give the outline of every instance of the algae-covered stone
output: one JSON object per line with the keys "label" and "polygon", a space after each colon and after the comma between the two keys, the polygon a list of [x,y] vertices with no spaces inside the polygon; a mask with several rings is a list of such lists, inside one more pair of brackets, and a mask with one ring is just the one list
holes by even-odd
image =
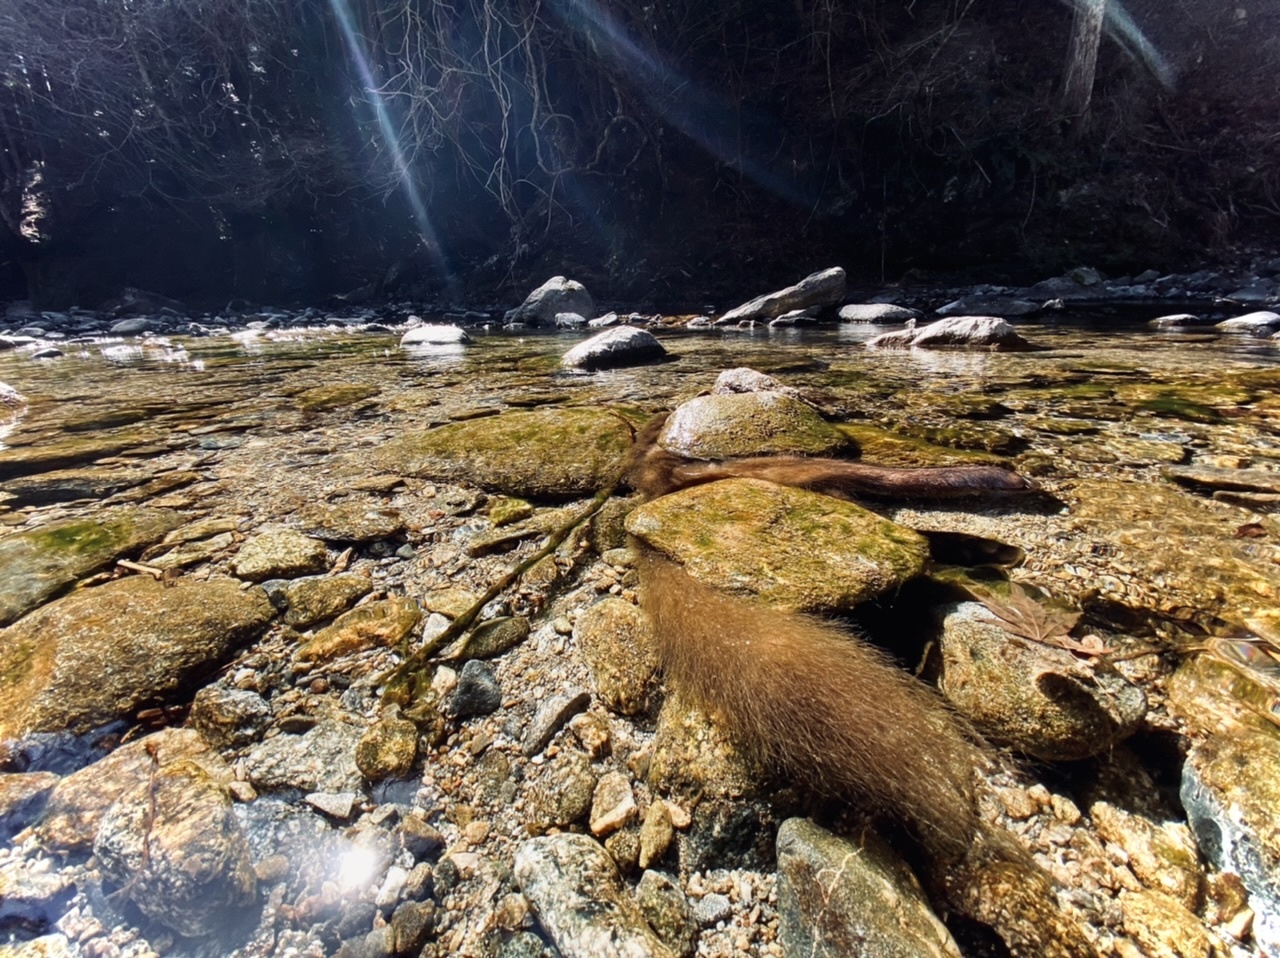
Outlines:
{"label": "algae-covered stone", "polygon": [[301,410],[315,412],[328,410],[350,405],[378,394],[381,390],[376,386],[367,384],[345,383],[335,383],[307,389],[294,397],[295,403]]}
{"label": "algae-covered stone", "polygon": [[760,761],[737,746],[722,728],[704,711],[681,697],[677,692],[668,696],[659,714],[648,775],[648,783],[655,792],[666,794],[697,794],[709,800],[726,799],[735,800],[758,795],[765,779],[764,769]]}
{"label": "algae-covered stone", "polygon": [[1133,732],[1145,715],[1147,703],[1143,692],[1116,672],[1097,669],[1077,659],[1070,651],[1016,636],[1000,626],[995,616],[978,603],[960,603],[945,610],[942,640],[943,675],[940,685],[948,701],[989,737],[1044,760],[1071,760],[1098,754]]}
{"label": "algae-covered stone", "polygon": [[779,392],[752,392],[704,395],[685,402],[670,415],[660,433],[658,443],[666,450],[688,458],[717,459],[762,455],[830,455],[848,446],[848,440],[834,427],[821,418],[813,408],[800,400]]}
{"label": "algae-covered stone", "polygon": [[259,582],[274,578],[292,578],[321,572],[327,567],[327,553],[324,543],[291,529],[272,529],[259,534],[245,543],[235,558],[233,566],[236,575],[249,581]]}
{"label": "algae-covered stone", "polygon": [[927,956],[959,958],[961,952],[946,927],[933,912],[912,872],[887,844],[867,831],[855,842],[837,836],[804,819],[792,818],[783,823],[777,835],[779,938],[786,953],[825,958],[859,955],[869,958],[921,958]]}
{"label": "algae-covered stone", "polygon": [[261,588],[242,589],[238,581],[224,577],[201,582],[183,579],[166,585],[147,577],[132,577],[74,593],[30,614],[0,634],[0,698],[10,704],[0,714],[0,738],[38,731],[83,731],[116,718],[126,717],[142,706],[166,700],[212,670],[242,644],[259,634],[275,613]]}
{"label": "algae-covered stone", "polygon": [[1123,919],[1123,929],[1137,944],[1144,958],[1226,958],[1230,953],[1215,937],[1196,916],[1175,898],[1162,892],[1147,890],[1120,895],[1119,904]]}
{"label": "algae-covered stone", "polygon": [[405,522],[399,510],[385,505],[373,498],[356,496],[333,502],[322,502],[303,507],[295,514],[294,519],[305,533],[327,541],[352,542],[367,542],[389,538],[405,531]]}
{"label": "algae-covered stone", "polygon": [[6,536],[0,540],[0,625],[6,625],[60,592],[80,578],[98,570],[116,559],[133,553],[160,540],[184,521],[178,513],[162,510],[121,509],[105,512],[97,518],[59,522]]}
{"label": "algae-covered stone", "polygon": [[146,428],[119,431],[99,432],[29,445],[17,445],[0,451],[0,480],[86,464],[105,457],[117,455],[135,447],[147,445],[164,437],[158,430]]}
{"label": "algae-covered stone", "polygon": [[369,593],[373,585],[368,575],[357,573],[343,573],[334,576],[312,577],[293,580],[285,588],[284,594],[287,602],[285,622],[296,628],[304,628],[341,614],[354,602]]}
{"label": "algae-covered stone", "polygon": [[1173,896],[1183,907],[1194,910],[1200,906],[1205,878],[1193,837],[1185,824],[1168,822],[1157,824],[1149,819],[1105,802],[1096,802],[1089,808],[1089,815],[1101,837],[1124,850],[1129,868],[1146,887]]}
{"label": "algae-covered stone", "polygon": [[418,734],[416,726],[412,722],[402,719],[388,718],[379,721],[364,733],[356,747],[354,758],[357,766],[366,779],[373,782],[402,777],[410,771],[417,756]]}
{"label": "algae-covered stone", "polygon": [[915,531],[888,521],[855,504],[815,493],[758,480],[735,479],[689,488],[642,505],[627,518],[628,531],[659,552],[681,563],[692,577],[724,591],[754,594],[783,611],[829,612],[847,610],[897,586],[921,572],[928,554],[928,542]]}
{"label": "algae-covered stone", "polygon": [[537,831],[544,831],[548,828],[568,826],[586,817],[591,808],[596,782],[589,759],[584,753],[574,750],[562,751],[546,766],[532,792],[530,802],[530,828]]}
{"label": "algae-covered stone", "polygon": [[320,662],[377,646],[392,647],[416,628],[422,617],[421,610],[413,599],[402,596],[367,603],[344,614],[298,649],[297,658],[304,661]]}
{"label": "algae-covered stone", "polygon": [[835,428],[859,447],[863,462],[906,468],[979,464],[1007,465],[1008,459],[983,452],[935,444],[868,424],[851,422],[836,424]]}
{"label": "algae-covered stone", "polygon": [[519,411],[451,424],[423,432],[408,433],[383,445],[374,455],[380,469],[442,481],[465,482],[516,497],[566,497],[590,494],[616,481],[631,443],[631,429],[625,420],[602,409],[572,409]]}
{"label": "algae-covered stone", "polygon": [[56,470],[35,475],[10,479],[5,484],[5,492],[12,496],[11,505],[43,504],[83,499],[102,499],[128,488],[140,485],[155,477],[152,472],[139,469],[94,467],[87,468]]}
{"label": "algae-covered stone", "polygon": [[656,678],[659,663],[649,620],[634,604],[618,598],[609,597],[592,606],[580,616],[574,628],[574,638],[590,669],[600,701],[608,708],[623,715],[633,715],[645,711],[655,690]]}

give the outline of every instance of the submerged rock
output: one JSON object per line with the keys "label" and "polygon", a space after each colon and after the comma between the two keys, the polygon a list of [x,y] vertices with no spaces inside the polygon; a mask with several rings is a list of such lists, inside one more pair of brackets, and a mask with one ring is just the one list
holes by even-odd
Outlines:
{"label": "submerged rock", "polygon": [[659,359],[666,355],[666,350],[652,333],[632,326],[619,326],[607,330],[580,343],[564,354],[562,361],[563,365],[588,371],[623,366],[635,365]]}
{"label": "submerged rock", "polygon": [[7,625],[83,577],[104,567],[118,558],[130,555],[158,541],[184,521],[177,512],[147,509],[119,509],[105,512],[96,519],[64,521],[8,535],[0,540],[0,625]]}
{"label": "submerged rock", "polygon": [[599,699],[610,710],[626,715],[632,715],[646,711],[656,690],[656,679],[659,663],[649,621],[636,605],[619,598],[609,597],[592,606],[580,615],[574,627],[574,639],[591,672]]}
{"label": "submerged rock", "polygon": [[809,405],[785,393],[767,392],[718,393],[696,397],[682,404],[669,416],[660,433],[658,443],[666,450],[688,458],[717,459],[764,455],[829,455],[849,446],[848,440]]}
{"label": "submerged rock", "polygon": [[51,792],[38,831],[39,838],[52,848],[71,851],[87,850],[94,842],[103,815],[123,795],[148,778],[154,768],[162,769],[179,762],[196,762],[216,781],[230,783],[234,773],[196,730],[189,729],[166,729],[122,746],[98,761],[62,779]]}
{"label": "submerged rock", "polygon": [[144,576],[123,579],[67,596],[29,615],[0,634],[0,695],[11,704],[0,716],[0,738],[40,731],[84,731],[114,719],[130,716],[137,708],[167,699],[219,665],[235,649],[261,632],[276,613],[261,588],[243,589],[235,579],[185,580],[164,584]]}
{"label": "submerged rock", "polygon": [[527,296],[523,304],[505,315],[504,322],[508,324],[523,324],[531,326],[555,326],[557,313],[575,313],[587,317],[596,316],[596,310],[594,300],[582,284],[562,276],[554,276]]}
{"label": "submerged rock", "polygon": [[1034,314],[1041,309],[1040,305],[1032,301],[1000,296],[974,295],[962,297],[935,310],[937,315],[948,317],[969,317],[979,314],[996,317],[1014,317]]}
{"label": "submerged rock", "polygon": [[641,954],[653,958],[675,958],[676,953],[657,937],[622,884],[612,859],[596,841],[585,835],[564,834],[527,840],[516,852],[514,869],[517,882],[558,951],[566,958],[632,958]]}
{"label": "submerged rock", "polygon": [[299,647],[296,656],[299,661],[322,662],[377,646],[394,647],[415,629],[422,620],[422,612],[416,601],[406,596],[396,597],[369,602],[343,614],[330,625]]}
{"label": "submerged rock", "polygon": [[355,761],[355,753],[362,736],[361,730],[343,722],[330,720],[320,723],[302,735],[281,734],[267,740],[250,753],[245,763],[249,778],[256,786],[267,789],[292,788],[305,792],[357,792],[363,789],[362,774]]}
{"label": "submerged rock", "polygon": [[717,322],[722,324],[750,320],[771,319],[794,310],[802,310],[815,306],[832,306],[844,297],[847,277],[843,268],[835,267],[811,274],[793,286],[755,298],[723,314]]}
{"label": "submerged rock", "polygon": [[866,343],[869,348],[970,348],[1000,351],[1028,351],[1036,348],[1017,333],[1012,326],[1000,318],[992,316],[966,316],[946,318],[922,327],[884,334]]}
{"label": "submerged rock", "polygon": [[373,454],[380,469],[443,481],[460,481],[518,497],[567,497],[591,494],[616,480],[631,442],[631,430],[625,421],[603,409],[575,408],[509,412],[497,416],[448,424],[433,430],[405,434],[383,445]]}
{"label": "submerged rock", "polygon": [[328,564],[327,550],[324,543],[292,529],[274,529],[262,532],[250,539],[242,546],[233,563],[233,570],[240,578],[255,582],[279,578],[294,578],[324,571]]}
{"label": "submerged rock", "polygon": [[1001,627],[993,613],[978,603],[965,602],[946,608],[941,641],[943,672],[939,686],[950,703],[991,739],[1045,760],[1072,760],[1099,754],[1135,731],[1147,712],[1144,692],[1115,672],[1096,668],[1064,649],[1022,638]]}
{"label": "submerged rock", "polygon": [[650,547],[682,564],[691,576],[723,591],[754,594],[783,611],[842,612],[899,585],[920,572],[928,555],[928,542],[916,532],[888,521],[858,505],[815,493],[754,479],[733,479],[685,489],[639,506],[626,520],[626,529]]}
{"label": "submerged rock", "polygon": [[779,939],[786,954],[802,954],[816,958],[842,958],[856,954],[865,958],[922,958],[928,956],[959,958],[960,950],[946,927],[934,913],[909,867],[882,841],[868,831],[856,843],[839,837],[804,819],[792,818],[783,823],[777,835]]}
{"label": "submerged rock", "polygon": [[140,485],[154,478],[153,473],[138,469],[116,468],[82,468],[45,472],[37,475],[12,478],[5,483],[4,491],[14,497],[11,501],[13,505],[43,504],[81,499],[102,499],[129,488]]}
{"label": "submerged rock", "polygon": [[119,797],[102,819],[93,849],[104,872],[144,914],[185,936],[207,936],[239,918],[257,897],[257,881],[245,835],[235,815],[227,788],[194,762],[182,760],[152,771]]}

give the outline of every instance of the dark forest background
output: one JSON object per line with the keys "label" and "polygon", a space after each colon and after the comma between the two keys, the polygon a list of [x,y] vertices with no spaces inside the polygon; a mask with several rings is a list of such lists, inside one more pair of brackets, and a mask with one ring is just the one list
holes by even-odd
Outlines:
{"label": "dark forest background", "polygon": [[408,296],[488,303],[565,272],[605,298],[654,305],[737,299],[832,264],[874,283],[941,274],[996,280],[1033,279],[1084,263],[1112,272],[1210,265],[1276,246],[1280,228],[1280,0],[1110,0],[1091,83],[1070,80],[1081,13],[1101,0],[721,0],[0,0],[0,299],[30,296],[39,306],[96,305],[130,284],[205,305],[236,296],[276,303]]}

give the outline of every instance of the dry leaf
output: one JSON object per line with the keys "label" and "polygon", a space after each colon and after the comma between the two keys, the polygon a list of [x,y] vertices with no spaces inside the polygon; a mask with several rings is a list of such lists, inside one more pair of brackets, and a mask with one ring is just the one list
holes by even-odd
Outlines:
{"label": "dry leaf", "polygon": [[1011,634],[1042,644],[1064,649],[1087,656],[1109,655],[1114,650],[1106,646],[1098,636],[1090,635],[1081,640],[1072,639],[1069,634],[1081,617],[1081,612],[1051,609],[1039,602],[1018,584],[1011,584],[1009,596],[1005,602],[990,596],[982,600],[982,604],[997,617],[997,624]]}

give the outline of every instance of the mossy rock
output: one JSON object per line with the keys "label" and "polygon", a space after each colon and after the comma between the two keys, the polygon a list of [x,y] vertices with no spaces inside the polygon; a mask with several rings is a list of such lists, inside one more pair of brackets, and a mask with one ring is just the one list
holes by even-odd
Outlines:
{"label": "mossy rock", "polygon": [[381,390],[376,386],[366,384],[338,383],[310,388],[298,394],[294,399],[295,404],[303,411],[318,412],[348,406],[377,395]]}
{"label": "mossy rock", "polygon": [[389,442],[376,453],[376,464],[384,470],[440,481],[464,482],[511,496],[537,498],[567,498],[591,494],[617,480],[632,439],[632,428],[626,420],[605,410],[574,408],[509,412],[477,420],[456,422],[431,430],[407,434]]}
{"label": "mossy rock", "polygon": [[626,529],[652,548],[682,564],[692,577],[727,592],[754,594],[782,611],[832,612],[846,610],[898,586],[921,572],[929,553],[927,540],[911,529],[892,523],[854,503],[760,480],[734,479],[686,489],[639,506],[627,519]]}
{"label": "mossy rock", "polygon": [[1008,465],[1007,459],[987,453],[953,448],[902,435],[870,424],[850,422],[837,424],[836,428],[860,448],[862,460],[868,463],[897,467],[922,467],[982,464]]}
{"label": "mossy rock", "polygon": [[119,509],[105,512],[98,518],[65,521],[10,535],[0,539],[0,625],[7,625],[59,593],[83,576],[93,573],[116,559],[132,554],[160,540],[184,521],[178,513],[164,510]]}
{"label": "mossy rock", "polygon": [[0,480],[88,464],[101,458],[123,454],[134,448],[146,446],[165,437],[160,431],[146,427],[136,429],[99,433],[30,445],[17,445],[0,452]]}
{"label": "mossy rock", "polygon": [[665,449],[685,457],[710,460],[763,455],[831,455],[849,447],[848,440],[811,407],[798,399],[775,391],[737,394],[714,394],[697,397],[679,406],[665,423],[657,442]]}

